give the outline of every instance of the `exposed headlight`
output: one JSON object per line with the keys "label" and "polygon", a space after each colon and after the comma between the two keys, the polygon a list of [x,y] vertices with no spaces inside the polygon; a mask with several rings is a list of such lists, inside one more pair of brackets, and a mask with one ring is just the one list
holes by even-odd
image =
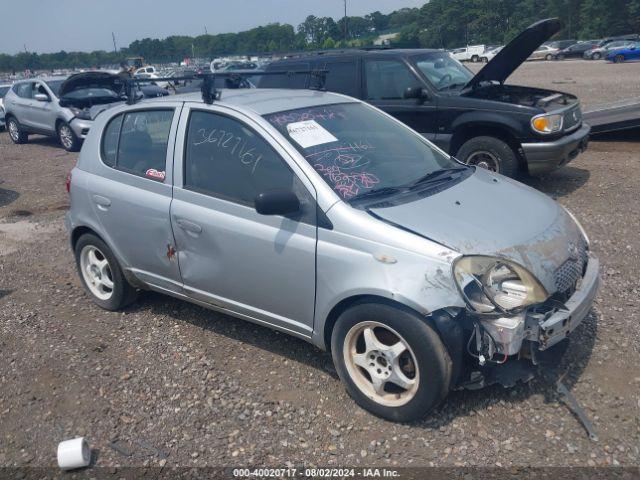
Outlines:
{"label": "exposed headlight", "polygon": [[590,246],[590,241],[588,236],[585,230],[581,224],[574,215],[574,214],[565,207],[561,205],[561,206],[565,211],[571,218],[579,229],[587,244],[587,246]]}
{"label": "exposed headlight", "polygon": [[548,134],[558,132],[562,129],[563,121],[563,115],[559,114],[542,114],[532,118],[531,123],[532,129],[536,132],[544,134]]}
{"label": "exposed headlight", "polygon": [[548,297],[546,290],[534,276],[524,268],[517,264],[497,257],[481,256],[464,256],[459,258],[454,265],[454,277],[459,288],[468,305],[475,311],[479,313],[500,313],[516,311],[531,305],[545,301]]}
{"label": "exposed headlight", "polygon": [[89,109],[81,109],[73,107],[69,108],[76,118],[77,118],[85,120],[92,120]]}

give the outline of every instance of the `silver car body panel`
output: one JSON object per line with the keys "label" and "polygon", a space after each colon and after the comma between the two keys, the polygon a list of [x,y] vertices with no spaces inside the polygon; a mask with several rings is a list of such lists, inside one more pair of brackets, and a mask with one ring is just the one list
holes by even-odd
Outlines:
{"label": "silver car body panel", "polygon": [[[337,94],[302,90],[249,89],[223,92],[222,100],[206,106],[197,94],[173,96],[114,107],[98,117],[85,142],[73,175],[71,207],[67,222],[71,231],[80,226],[95,230],[112,249],[132,282],[140,287],[153,289],[296,335],[325,349],[325,323],[341,302],[363,296],[373,296],[400,303],[423,315],[445,308],[465,309],[466,304],[457,289],[452,272],[453,263],[461,254],[489,254],[508,258],[528,268],[552,294],[553,272],[568,254],[567,246],[582,234],[571,218],[548,197],[503,176],[479,170],[461,183],[435,195],[399,206],[368,211],[356,209],[341,200],[289,141],[261,116],[277,111],[358,100]],[[292,169],[304,188],[330,221],[333,228],[318,227],[277,216],[260,216],[252,208],[183,188],[183,152],[189,113],[196,108],[233,117],[259,133]],[[109,168],[99,160],[101,133],[110,119],[123,111],[169,107],[175,109],[167,156],[165,184]],[[171,244],[176,246],[176,256],[170,259],[166,251]]]}

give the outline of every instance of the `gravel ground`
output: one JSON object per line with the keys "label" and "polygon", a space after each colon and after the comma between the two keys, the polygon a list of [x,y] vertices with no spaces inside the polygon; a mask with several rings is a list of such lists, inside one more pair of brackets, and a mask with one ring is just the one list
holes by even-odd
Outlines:
{"label": "gravel ground", "polygon": [[[544,376],[510,390],[494,387],[478,391],[452,393],[437,411],[423,421],[402,425],[385,422],[358,408],[345,392],[334,371],[330,356],[297,339],[154,293],[146,293],[126,312],[110,313],[95,307],[80,287],[62,220],[68,201],[63,183],[76,158],[48,139],[34,136],[27,145],[14,146],[5,132],[0,134],[0,287],[0,466],[54,466],[57,442],[83,434],[91,441],[97,466],[341,465],[358,466],[583,466],[640,464],[640,315],[637,274],[640,269],[640,199],[638,195],[640,150],[637,132],[593,144],[569,166],[543,178],[526,180],[575,212],[591,236],[592,248],[602,261],[603,286],[592,312],[574,334],[565,356],[553,375],[566,374],[565,381],[594,423],[600,441],[590,442],[581,424],[558,399],[552,381]],[[538,85],[544,78],[576,78],[566,86],[579,89],[586,76],[574,70],[562,75],[544,73],[541,64],[527,64],[519,74]],[[606,75],[583,90],[588,97],[607,82],[629,82]],[[589,68],[624,70],[638,67],[589,63]],[[551,63],[553,69],[581,68],[586,62]]]}
{"label": "gravel ground", "polygon": [[[614,64],[603,61],[575,60],[563,61],[534,61],[526,62],[517,69],[512,76],[508,78],[508,83],[539,87],[571,93],[579,96],[584,109],[588,110],[607,103],[634,98],[640,99],[640,62],[619,64]],[[473,72],[481,68],[482,64],[465,63]]]}

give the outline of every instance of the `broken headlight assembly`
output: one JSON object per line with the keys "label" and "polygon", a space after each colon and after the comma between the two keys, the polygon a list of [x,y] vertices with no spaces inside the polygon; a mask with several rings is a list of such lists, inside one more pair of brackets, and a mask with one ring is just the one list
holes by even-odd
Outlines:
{"label": "broken headlight assembly", "polygon": [[535,116],[531,120],[531,126],[534,131],[538,133],[545,134],[557,133],[562,130],[563,122],[563,115],[559,114],[543,114]]}
{"label": "broken headlight assembly", "polygon": [[75,117],[79,119],[86,120],[92,120],[91,116],[90,111],[88,108],[84,109],[80,109],[75,107],[69,107],[69,108]]}
{"label": "broken headlight assembly", "polygon": [[477,313],[485,314],[515,312],[534,304],[543,302],[549,297],[545,289],[533,275],[520,265],[501,258],[486,256],[464,256],[457,260],[453,267],[455,279],[459,289],[470,308]]}

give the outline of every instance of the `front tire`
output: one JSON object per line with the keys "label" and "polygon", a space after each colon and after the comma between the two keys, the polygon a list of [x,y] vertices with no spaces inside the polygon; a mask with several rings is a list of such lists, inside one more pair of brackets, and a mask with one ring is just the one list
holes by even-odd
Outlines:
{"label": "front tire", "polygon": [[614,59],[614,63],[623,63],[625,61],[625,57],[622,55],[615,55]]}
{"label": "front tire", "polygon": [[479,136],[467,140],[459,149],[456,156],[460,161],[469,165],[474,165],[513,178],[518,174],[519,164],[517,156],[513,149],[505,142],[497,138],[489,136]]}
{"label": "front tire", "polygon": [[84,234],[78,239],[75,248],[76,265],[85,290],[96,304],[104,309],[112,311],[121,309],[133,302],[137,297],[137,292],[128,282],[124,276],[118,262],[110,248],[99,238],[92,234]]}
{"label": "front tire", "polygon": [[594,53],[591,58],[593,60],[599,60],[601,58],[601,54],[599,53]]}
{"label": "front tire", "polygon": [[548,61],[551,61],[553,59],[553,55],[549,54],[547,54],[545,58],[547,62]]}
{"label": "front tire", "polygon": [[28,134],[24,131],[15,117],[10,117],[6,122],[6,127],[9,133],[11,139],[14,144],[25,144],[28,140]]}
{"label": "front tire", "polygon": [[64,149],[70,152],[76,152],[80,150],[81,145],[81,141],[76,135],[71,128],[68,123],[64,122],[60,122],[58,126],[57,131],[58,139],[60,143]]}
{"label": "front tire", "polygon": [[473,63],[477,63],[479,60],[479,59],[478,55],[473,55],[471,59],[471,60]]}
{"label": "front tire", "polygon": [[446,348],[433,328],[422,318],[406,310],[382,304],[362,303],[352,307],[340,315],[332,333],[331,343],[333,360],[338,374],[345,385],[347,391],[357,404],[375,415],[391,421],[406,422],[422,418],[442,401],[450,389],[452,365]]}

